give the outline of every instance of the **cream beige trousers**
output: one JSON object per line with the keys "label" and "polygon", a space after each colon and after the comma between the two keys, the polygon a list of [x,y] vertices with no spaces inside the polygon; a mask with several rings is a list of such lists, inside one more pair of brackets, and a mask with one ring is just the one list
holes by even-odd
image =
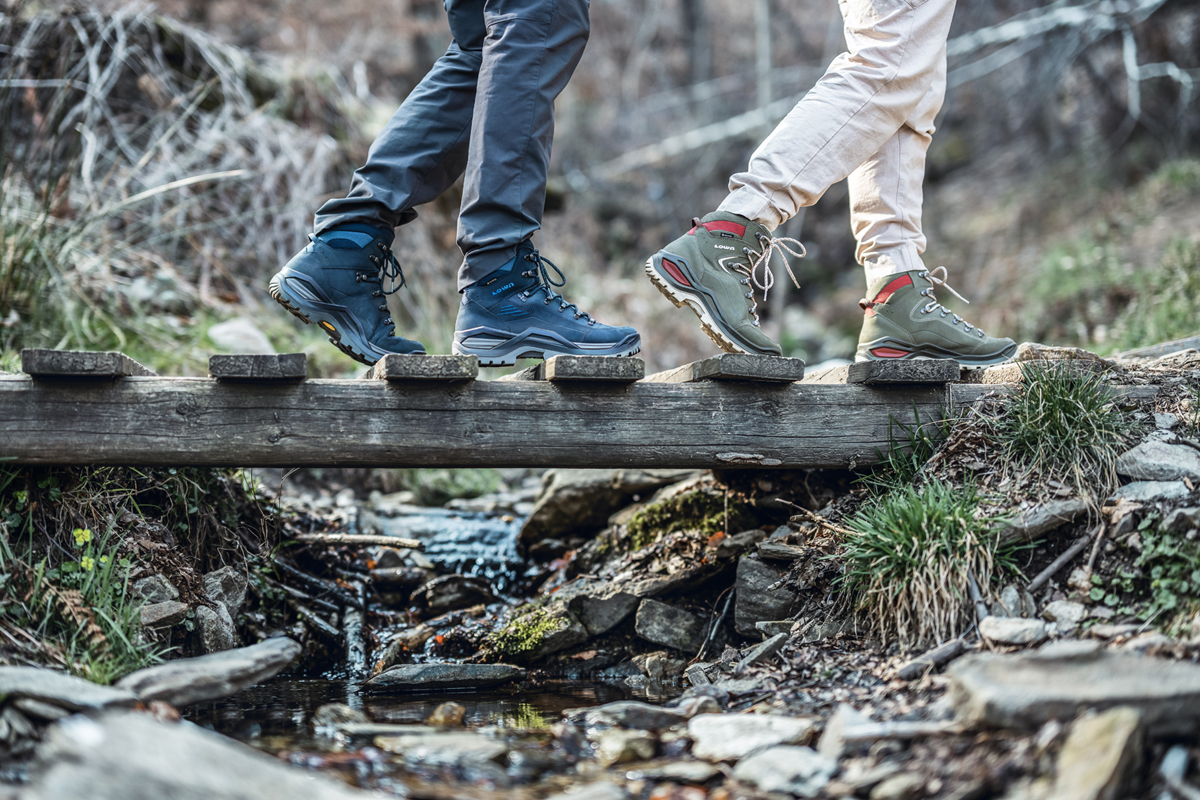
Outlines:
{"label": "cream beige trousers", "polygon": [[839,0],[849,52],[839,55],[817,83],[753,153],[747,171],[731,176],[730,194],[718,209],[756,220],[772,230],[821,197],[830,186],[848,176],[853,231],[858,243],[856,258],[866,268],[868,282],[888,274],[921,268],[926,239],[921,229],[922,191],[926,152],[934,132],[934,119],[942,105],[946,82],[946,43],[956,0]]}

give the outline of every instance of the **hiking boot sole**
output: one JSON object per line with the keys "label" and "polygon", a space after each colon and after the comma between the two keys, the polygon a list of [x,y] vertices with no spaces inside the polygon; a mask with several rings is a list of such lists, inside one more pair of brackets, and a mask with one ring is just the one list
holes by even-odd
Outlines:
{"label": "hiking boot sole", "polygon": [[678,265],[691,286],[686,286],[670,275],[662,265],[664,250],[646,261],[645,271],[654,286],[678,308],[687,306],[699,317],[703,332],[724,352],[758,355],[780,355],[777,351],[762,350],[738,340],[721,321],[719,311],[712,311],[703,294],[695,290],[696,283],[687,266],[686,260],[676,255],[668,253],[673,263]]}
{"label": "hiking boot sole", "polygon": [[855,360],[859,362],[875,361],[924,360],[940,359],[945,360],[954,360],[965,366],[988,366],[1002,363],[1012,358],[1018,346],[1014,343],[993,354],[967,356],[933,345],[916,345],[891,338],[884,338],[859,346]]}
{"label": "hiking boot sole", "polygon": [[634,333],[618,343],[578,343],[569,341],[560,335],[545,329],[533,328],[517,334],[488,327],[478,327],[455,333],[452,351],[455,355],[476,355],[481,366],[515,366],[517,359],[528,358],[547,359],[555,355],[628,357],[638,353],[642,350],[640,335]]}
{"label": "hiking boot sole", "polygon": [[[268,289],[271,296],[292,314],[304,322],[315,324],[328,336],[331,343],[349,357],[366,365],[371,366],[390,353],[373,345],[357,320],[345,306],[330,302],[323,292],[302,274],[284,269],[271,278]],[[425,354],[424,348],[410,352],[410,354]]]}

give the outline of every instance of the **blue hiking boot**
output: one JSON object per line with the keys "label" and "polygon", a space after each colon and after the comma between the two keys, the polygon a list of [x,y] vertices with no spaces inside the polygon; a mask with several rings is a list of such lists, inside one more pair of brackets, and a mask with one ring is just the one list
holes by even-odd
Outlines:
{"label": "blue hiking boot", "polygon": [[[556,355],[631,356],[641,351],[640,335],[633,328],[607,326],[598,323],[554,291],[565,283],[564,275],[553,263],[541,257],[530,242],[521,245],[513,261],[464,290],[456,324],[453,348],[455,354],[476,355],[484,366],[512,366],[520,358],[547,358]],[[558,281],[551,280],[547,267],[557,273]]]}
{"label": "blue hiking boot", "polygon": [[[388,313],[385,297],[404,286],[404,277],[390,248],[393,237],[389,232],[363,224],[348,224],[310,238],[310,244],[283,267],[270,281],[269,290],[272,297],[304,322],[317,324],[330,338],[330,342],[352,358],[370,366],[388,354],[425,354],[423,344],[395,336],[394,323]],[[384,289],[380,271],[389,280],[389,288]]]}

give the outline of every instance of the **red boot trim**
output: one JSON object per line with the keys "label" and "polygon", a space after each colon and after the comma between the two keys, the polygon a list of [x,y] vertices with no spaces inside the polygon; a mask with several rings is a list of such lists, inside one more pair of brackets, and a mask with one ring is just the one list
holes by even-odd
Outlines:
{"label": "red boot trim", "polygon": [[673,279],[678,283],[690,288],[694,288],[682,271],[675,263],[663,257],[661,261],[663,268],[668,274]]}
{"label": "red boot trim", "polygon": [[910,355],[910,351],[905,351],[892,348],[881,347],[870,350],[870,353],[877,358],[888,359],[902,358]]}
{"label": "red boot trim", "polygon": [[734,222],[728,221],[715,220],[701,224],[707,232],[722,231],[732,233],[739,237],[744,237],[746,228],[745,226]]}
{"label": "red boot trim", "polygon": [[871,302],[872,305],[886,303],[890,296],[900,289],[906,286],[912,285],[913,281],[907,273],[888,283]]}

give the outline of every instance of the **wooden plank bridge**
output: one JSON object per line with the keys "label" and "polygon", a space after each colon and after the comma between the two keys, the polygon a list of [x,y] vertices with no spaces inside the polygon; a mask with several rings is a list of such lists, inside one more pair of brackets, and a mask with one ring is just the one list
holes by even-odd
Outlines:
{"label": "wooden plank bridge", "polygon": [[[1012,366],[966,371],[953,361],[879,362],[847,366],[807,376],[799,359],[725,354],[647,377],[641,359],[561,356],[497,380],[479,380],[477,359],[459,356],[387,356],[363,380],[307,380],[304,355],[213,356],[208,378],[161,378],[122,354],[27,350],[22,353],[22,374],[0,374],[0,461],[27,465],[478,467],[847,467],[876,464],[897,424],[928,423],[990,391],[1011,389]],[[1126,393],[1151,396],[1153,387],[1129,387]]]}

